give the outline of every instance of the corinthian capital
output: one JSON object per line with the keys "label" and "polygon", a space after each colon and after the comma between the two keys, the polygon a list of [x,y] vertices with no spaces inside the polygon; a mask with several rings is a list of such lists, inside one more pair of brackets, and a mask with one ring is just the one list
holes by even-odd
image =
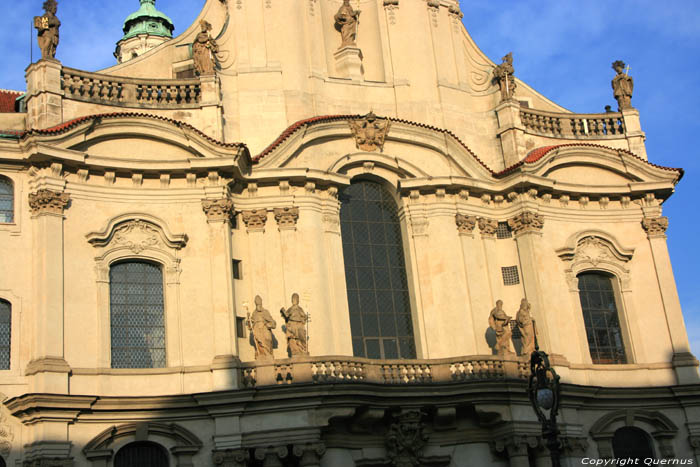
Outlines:
{"label": "corinthian capital", "polygon": [[482,218],[478,218],[478,225],[482,236],[487,237],[491,237],[495,236],[498,227],[498,223],[495,219]]}
{"label": "corinthian capital", "polygon": [[669,223],[668,218],[664,216],[652,218],[650,217],[645,217],[642,221],[642,227],[647,233],[649,237],[656,236],[662,236],[665,232],[668,227]]}
{"label": "corinthian capital", "polygon": [[267,211],[263,209],[257,209],[255,210],[251,210],[241,211],[242,219],[245,224],[248,231],[264,231],[265,226],[267,219]]}
{"label": "corinthian capital", "polygon": [[529,211],[524,211],[507,221],[509,225],[515,234],[526,232],[539,232],[543,228],[544,222],[544,217],[540,214]]}
{"label": "corinthian capital", "polygon": [[457,214],[455,219],[458,230],[460,234],[467,234],[472,233],[476,225],[477,220],[475,216],[469,216],[461,214]]}
{"label": "corinthian capital", "polygon": [[202,207],[207,217],[208,221],[226,221],[230,218],[233,207],[233,202],[229,199],[208,200],[202,200]]}
{"label": "corinthian capital", "polygon": [[280,229],[295,229],[297,221],[299,217],[299,208],[295,207],[285,207],[283,208],[273,208],[274,216],[277,222]]}
{"label": "corinthian capital", "polygon": [[30,208],[33,214],[42,214],[46,213],[57,214],[62,214],[70,199],[70,196],[66,193],[62,193],[46,189],[42,189],[34,193],[29,193],[29,202]]}

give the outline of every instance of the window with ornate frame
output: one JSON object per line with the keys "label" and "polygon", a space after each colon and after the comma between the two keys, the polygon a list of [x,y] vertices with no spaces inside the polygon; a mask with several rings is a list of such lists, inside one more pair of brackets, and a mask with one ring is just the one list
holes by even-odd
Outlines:
{"label": "window with ornate frame", "polygon": [[416,358],[416,348],[410,303],[406,268],[397,203],[389,192],[379,183],[366,180],[353,181],[340,195],[340,221],[354,356],[381,359]]}
{"label": "window with ornate frame", "polygon": [[12,180],[4,176],[0,176],[0,223],[14,223],[14,186]]}
{"label": "window with ornate frame", "polygon": [[0,299],[0,370],[9,370],[11,367],[11,344],[12,312],[12,307],[9,301]]}
{"label": "window with ornate frame", "polygon": [[616,295],[613,284],[613,279],[610,275],[597,271],[587,271],[578,275],[579,293],[589,349],[592,361],[596,364],[622,364],[627,363],[627,359],[623,340],[618,311]]}
{"label": "window with ornate frame", "polygon": [[[113,268],[121,263],[133,264],[142,263],[158,268],[162,277],[161,281],[163,314],[165,361],[164,366],[182,365],[182,358],[178,344],[180,336],[180,307],[179,303],[180,275],[180,266],[179,251],[187,244],[187,236],[183,234],[172,234],[163,220],[148,214],[136,213],[122,215],[112,219],[102,231],[87,234],[87,240],[99,251],[96,257],[97,287],[97,301],[100,312],[98,316],[98,340],[100,349],[97,365],[101,368],[114,368],[121,366],[112,361],[112,316],[111,309],[112,293],[110,285]],[[143,324],[149,319],[147,314],[134,314]],[[129,306],[142,306],[129,304]]]}

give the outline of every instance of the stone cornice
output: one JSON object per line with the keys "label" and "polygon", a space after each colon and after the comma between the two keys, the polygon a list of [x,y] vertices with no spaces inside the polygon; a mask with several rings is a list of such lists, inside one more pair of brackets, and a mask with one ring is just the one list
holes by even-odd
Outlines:
{"label": "stone cornice", "polygon": [[30,193],[28,197],[30,209],[34,215],[49,214],[55,214],[62,215],[70,200],[69,194],[46,189],[41,189],[34,193]]}

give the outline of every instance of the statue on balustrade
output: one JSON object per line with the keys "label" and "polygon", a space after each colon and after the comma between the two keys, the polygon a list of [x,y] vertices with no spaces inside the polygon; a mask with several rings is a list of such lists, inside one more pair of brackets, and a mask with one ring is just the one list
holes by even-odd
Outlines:
{"label": "statue on balustrade", "polygon": [[522,337],[522,347],[520,355],[523,356],[530,356],[535,349],[535,336],[534,325],[531,314],[531,306],[527,300],[528,299],[522,299],[519,309],[516,314],[516,322]]}
{"label": "statue on balustrade", "polygon": [[59,20],[56,16],[57,8],[57,2],[54,0],[46,0],[43,5],[45,12],[43,16],[34,17],[34,26],[37,30],[38,36],[38,44],[42,54],[42,59],[54,59],[59,41],[59,28],[61,24]]}
{"label": "statue on balustrade", "polygon": [[513,97],[516,87],[516,83],[514,77],[513,57],[511,52],[502,58],[502,64],[496,66],[493,72],[494,80],[499,86],[501,94],[501,100],[505,101]]}
{"label": "statue on balustrade", "polygon": [[625,71],[626,64],[622,60],[613,61],[612,67],[617,73],[613,79],[611,84],[614,91],[614,96],[618,103],[619,111],[632,108],[631,101],[634,85],[634,80],[628,75],[628,71]]}
{"label": "statue on balustrade", "polygon": [[291,357],[302,356],[308,355],[307,338],[306,324],[308,320],[308,316],[299,305],[299,295],[295,292],[292,296],[292,306],[287,309],[281,308],[280,313],[285,320],[286,324],[285,332],[288,342],[288,347]]}
{"label": "statue on balustrade", "polygon": [[344,0],[343,3],[334,17],[336,30],[340,32],[341,36],[341,44],[339,49],[346,47],[356,47],[356,38],[360,12],[357,10],[353,10],[349,0]]}
{"label": "statue on balustrade", "polygon": [[262,303],[262,298],[259,296],[255,296],[255,309],[252,314],[248,312],[247,325],[253,336],[255,348],[256,359],[269,359],[273,358],[273,340],[272,329],[276,329],[276,322],[267,309],[263,308]]}
{"label": "statue on balustrade", "polygon": [[496,341],[494,347],[495,355],[504,356],[515,354],[511,349],[511,342],[512,332],[509,324],[512,318],[505,313],[503,309],[503,301],[499,299],[496,303],[496,307],[492,309],[489,318],[489,325],[496,335]]}
{"label": "statue on balustrade", "polygon": [[200,23],[201,31],[196,37],[192,47],[192,53],[194,64],[194,68],[198,75],[211,75],[215,73],[215,69],[216,63],[215,56],[219,49],[218,45],[215,39],[211,37],[210,32],[213,26],[208,22],[203,19]]}

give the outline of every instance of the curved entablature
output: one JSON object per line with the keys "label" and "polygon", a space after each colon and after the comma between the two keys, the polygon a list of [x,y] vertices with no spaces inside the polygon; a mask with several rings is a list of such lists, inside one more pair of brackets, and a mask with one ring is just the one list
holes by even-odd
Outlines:
{"label": "curved entablature", "polygon": [[[119,243],[133,249],[135,245],[145,248],[154,245],[160,241],[167,248],[178,250],[182,248],[187,244],[188,238],[186,234],[172,234],[163,220],[155,216],[144,213],[129,213],[112,218],[102,231],[89,233],[86,237],[89,243],[96,247],[104,247],[113,242]],[[141,243],[126,238],[125,234],[131,234],[135,229],[145,234],[135,236]]]}

